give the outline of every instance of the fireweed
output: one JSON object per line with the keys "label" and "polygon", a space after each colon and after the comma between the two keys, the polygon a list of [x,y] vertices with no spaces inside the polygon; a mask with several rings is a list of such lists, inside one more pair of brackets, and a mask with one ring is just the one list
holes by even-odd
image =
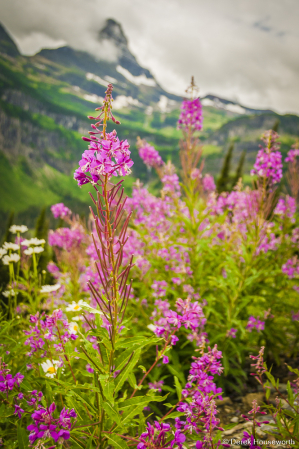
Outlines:
{"label": "fireweed", "polygon": [[[254,400],[252,410],[248,412],[248,415],[242,415],[246,421],[251,421],[252,425],[251,432],[244,431],[243,444],[248,444],[251,449],[262,449],[256,442],[258,439],[256,432],[257,428],[263,428],[263,424],[267,424],[268,428],[267,433],[273,436],[276,441],[287,441],[291,447],[299,447],[298,429],[299,407],[299,370],[288,366],[291,375],[294,377],[292,381],[287,382],[286,394],[282,393],[279,388],[279,381],[274,378],[264,361],[264,352],[265,348],[262,346],[257,356],[249,355],[256,362],[251,364],[254,371],[253,375],[258,383],[262,388],[265,398],[264,411],[261,411],[261,407]],[[256,419],[258,414],[263,415],[267,415],[267,420]],[[273,395],[270,402],[271,393]]]}
{"label": "fireweed", "polygon": [[[49,234],[49,244],[56,259],[47,266],[56,284],[46,286],[38,266],[39,251],[43,251],[45,242],[21,237],[26,227],[14,225],[16,242],[2,245],[0,256],[12,276],[2,298],[14,320],[0,324],[2,364],[0,403],[0,422],[5,424],[1,436],[6,445],[17,437],[20,447],[27,447],[28,441],[36,447],[108,447],[169,448],[187,446],[191,440],[196,441],[196,448],[221,447],[221,431],[216,404],[224,388],[241,388],[244,378],[243,364],[249,348],[265,345],[268,356],[277,360],[280,353],[295,354],[298,335],[298,291],[299,266],[296,253],[299,241],[299,229],[296,216],[295,180],[291,186],[291,196],[283,195],[277,200],[275,189],[282,176],[278,137],[272,130],[266,133],[254,167],[255,186],[243,188],[241,180],[231,193],[217,194],[213,177],[203,173],[204,166],[199,136],[202,125],[202,107],[193,81],[189,90],[190,98],[184,100],[178,124],[183,136],[180,145],[181,172],[170,161],[166,163],[155,148],[143,140],[138,140],[139,155],[149,169],[155,169],[162,183],[161,196],[155,197],[137,180],[130,198],[125,198],[120,177],[130,174],[132,163],[128,140],[120,140],[115,130],[107,130],[108,122],[119,123],[112,114],[112,85],[108,86],[106,96],[97,116],[88,118],[97,121],[85,141],[89,143],[74,176],[79,186],[89,184],[94,189],[90,219],[86,224],[61,203],[51,207],[52,212],[60,226]],[[288,156],[289,173],[294,173],[298,152],[294,146]],[[296,382],[289,387],[294,393],[299,388]],[[9,332],[14,335],[13,342],[8,338]],[[194,356],[195,349],[201,353]]]}

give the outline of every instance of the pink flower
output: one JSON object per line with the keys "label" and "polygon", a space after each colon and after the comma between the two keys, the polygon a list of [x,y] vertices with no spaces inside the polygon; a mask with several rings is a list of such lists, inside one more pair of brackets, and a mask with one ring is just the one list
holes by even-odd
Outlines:
{"label": "pink flower", "polygon": [[192,100],[186,99],[182,102],[181,111],[178,122],[178,129],[182,129],[187,132],[190,128],[192,131],[201,130],[202,128],[202,119],[203,121],[202,112],[202,106],[199,98],[197,98]]}
{"label": "pink flower", "polygon": [[226,334],[227,337],[236,338],[237,329],[232,328],[228,330]]}
{"label": "pink flower", "polygon": [[209,192],[215,191],[216,187],[213,176],[206,174],[203,178],[202,183],[203,181],[203,185],[204,191]]}
{"label": "pink flower", "polygon": [[256,175],[261,178],[267,178],[270,185],[280,182],[282,175],[282,158],[281,154],[279,150],[279,145],[277,141],[278,137],[277,133],[271,130],[265,132],[261,139],[265,142],[265,147],[261,147],[257,155],[253,170],[251,170],[251,174]]}
{"label": "pink flower", "polygon": [[156,381],[148,384],[150,389],[155,389],[159,391],[160,392],[162,391],[162,387],[164,383],[164,381],[162,380],[160,381]]}
{"label": "pink flower", "polygon": [[71,214],[71,210],[68,208],[62,203],[58,203],[50,207],[53,214],[54,218],[65,218]]}
{"label": "pink flower", "polygon": [[254,316],[250,316],[246,327],[250,333],[254,328],[259,332],[261,332],[263,329],[264,331],[265,323],[266,322],[259,320],[259,317],[255,318]]}
{"label": "pink flower", "polygon": [[158,152],[153,146],[149,145],[146,141],[142,141],[141,145],[139,148],[139,156],[148,167],[158,167],[163,165],[164,163],[161,157]]}
{"label": "pink flower", "polygon": [[169,359],[167,355],[166,357],[164,354],[162,362],[164,364],[168,364],[169,363]]}
{"label": "pink flower", "polygon": [[89,132],[90,138],[83,137],[84,140],[90,143],[88,149],[82,154],[82,158],[79,162],[79,167],[75,172],[74,177],[77,181],[80,188],[83,184],[90,183],[96,184],[103,176],[108,175],[108,177],[120,175],[125,176],[131,172],[130,167],[134,164],[130,157],[129,145],[127,140],[121,141],[118,138],[115,130],[109,133],[101,132],[100,127],[103,126],[104,114],[115,123],[120,123],[114,119],[112,112],[112,92],[113,86],[109,83],[106,93],[103,106],[96,109],[101,111],[97,117],[88,117],[97,121],[96,125],[91,125],[93,131]]}

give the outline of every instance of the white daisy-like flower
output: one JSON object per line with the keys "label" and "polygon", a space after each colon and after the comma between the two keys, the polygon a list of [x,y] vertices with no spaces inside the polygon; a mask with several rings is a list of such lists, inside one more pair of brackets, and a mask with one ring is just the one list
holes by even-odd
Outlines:
{"label": "white daisy-like flower", "polygon": [[49,359],[42,363],[41,362],[41,366],[43,370],[46,374],[45,373],[46,377],[48,377],[53,378],[57,372],[58,367],[59,369],[60,362],[56,360],[51,361]]}
{"label": "white daisy-like flower", "polygon": [[5,291],[2,292],[3,296],[7,297],[8,298],[11,294],[11,296],[15,296],[15,293],[13,289]]}
{"label": "white daisy-like flower", "polygon": [[61,286],[61,284],[57,283],[59,284],[51,285],[43,285],[40,291],[42,293],[50,293],[58,290]]}
{"label": "white daisy-like flower", "polygon": [[24,250],[24,254],[27,255],[32,255],[33,253],[33,248],[31,247],[27,248],[29,249]]}
{"label": "white daisy-like flower", "polygon": [[13,262],[17,262],[21,259],[20,258],[19,254],[15,253],[11,253],[13,254],[10,254],[10,261]]}
{"label": "white daisy-like flower", "polygon": [[10,255],[5,255],[2,259],[3,264],[5,265],[9,265],[9,263],[14,262],[18,262],[20,260],[20,256],[18,254],[14,253]]}
{"label": "white daisy-like flower", "polygon": [[9,229],[9,231],[13,233],[14,234],[18,233],[16,232],[23,233],[25,232],[28,231],[28,227],[24,225],[12,225]]}
{"label": "white daisy-like flower", "polygon": [[42,247],[30,247],[25,250],[24,249],[24,254],[28,255],[32,255],[34,253],[40,253],[44,251],[44,248]]}
{"label": "white daisy-like flower", "polygon": [[20,243],[25,246],[36,245],[36,246],[41,245],[45,243],[45,241],[44,239],[32,238],[30,240],[26,239]]}
{"label": "white daisy-like flower", "polygon": [[70,322],[69,325],[69,333],[74,334],[76,334],[78,332],[79,328],[78,323],[74,322]]}
{"label": "white daisy-like flower", "polygon": [[34,253],[40,253],[44,251],[44,248],[42,247],[34,247],[33,250]]}
{"label": "white daisy-like flower", "polygon": [[6,242],[3,244],[3,248],[6,250],[15,250],[13,251],[20,249],[20,246],[17,244],[10,242]]}
{"label": "white daisy-like flower", "polygon": [[6,253],[7,255],[7,250],[2,248],[0,248],[0,260]]}
{"label": "white daisy-like flower", "polygon": [[66,311],[78,312],[83,308],[80,306],[88,306],[88,305],[85,301],[81,300],[79,300],[77,304],[74,300],[72,303],[67,306]]}
{"label": "white daisy-like flower", "polygon": [[156,326],[154,324],[150,324],[146,327],[149,329],[154,332],[156,330]]}
{"label": "white daisy-like flower", "polygon": [[10,260],[10,256],[6,255],[5,255],[2,260],[3,264],[5,265],[9,265]]}

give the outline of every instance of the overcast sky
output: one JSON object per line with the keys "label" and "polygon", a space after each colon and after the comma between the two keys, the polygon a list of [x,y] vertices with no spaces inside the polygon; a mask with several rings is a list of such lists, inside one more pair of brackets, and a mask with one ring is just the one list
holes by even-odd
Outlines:
{"label": "overcast sky", "polygon": [[[294,112],[299,114],[299,0],[92,0],[0,0],[0,19],[16,41],[22,53],[33,54],[42,48],[56,47],[66,44],[98,54],[97,32],[102,28],[106,18],[113,18],[121,23],[128,38],[130,48],[137,58],[141,65],[149,69],[158,81],[167,91],[182,95],[193,74],[202,94],[210,93],[241,102],[246,106],[275,109],[279,112]],[[105,58],[113,58],[113,52],[108,47],[105,51]]]}

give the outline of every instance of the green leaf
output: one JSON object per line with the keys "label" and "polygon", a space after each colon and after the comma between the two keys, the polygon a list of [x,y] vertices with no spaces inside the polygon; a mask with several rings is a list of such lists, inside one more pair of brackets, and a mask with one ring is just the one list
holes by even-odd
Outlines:
{"label": "green leaf", "polygon": [[26,429],[20,427],[20,425],[18,425],[17,430],[18,448],[21,449],[27,449],[29,443],[28,434],[26,430]]}
{"label": "green leaf", "polygon": [[167,395],[163,397],[161,396],[139,396],[131,398],[121,403],[120,410],[124,410],[125,411],[128,407],[135,406],[140,406],[138,405],[146,406],[148,403],[153,402],[161,402],[166,399]]}
{"label": "green leaf", "polygon": [[132,354],[133,352],[134,351],[130,348],[125,351],[122,351],[122,352],[119,357],[118,356],[115,362],[115,369],[117,370],[121,370],[126,363]]}
{"label": "green leaf", "polygon": [[288,367],[289,371],[290,371],[298,375],[299,377],[299,370],[297,369],[295,369],[291,367],[288,365]]}
{"label": "green leaf", "polygon": [[266,373],[265,373],[268,378],[270,381],[272,385],[272,386],[276,387],[276,385],[275,378],[271,375],[273,374],[270,374],[267,370]]}
{"label": "green leaf", "polygon": [[140,413],[139,417],[138,434],[139,435],[141,435],[145,430],[145,418],[143,414],[144,413]]}
{"label": "green leaf", "polygon": [[109,402],[104,402],[103,405],[103,407],[108,416],[112,419],[113,422],[117,423],[117,425],[121,427],[122,426],[121,417],[119,414],[118,409]]}
{"label": "green leaf", "polygon": [[131,372],[134,368],[138,361],[140,357],[141,351],[141,349],[137,349],[132,358],[125,368],[119,374],[116,378],[115,381],[115,389],[114,393],[116,394],[119,391]]}
{"label": "green leaf", "polygon": [[177,377],[175,376],[174,375],[174,380],[177,393],[179,401],[181,401],[181,400],[182,394],[181,396],[182,389],[181,385]]}
{"label": "green leaf", "polygon": [[167,367],[171,373],[172,374],[178,378],[183,383],[181,384],[185,384],[186,383],[183,372],[179,372],[169,364],[168,363]]}
{"label": "green leaf", "polygon": [[[154,396],[149,396],[147,402],[143,399],[147,397],[140,397],[134,398],[127,400],[125,405],[127,405],[131,404],[130,406],[126,407],[123,409],[122,420],[123,425],[128,425],[133,418],[143,412],[144,407],[146,403],[153,402],[160,402],[166,399],[167,395],[163,397],[159,396],[155,398]],[[139,399],[139,404],[137,401],[133,401],[133,399]],[[151,407],[154,408],[154,406],[152,403]]]}
{"label": "green leaf", "polygon": [[103,387],[103,391],[105,396],[107,400],[111,402],[112,405],[114,405],[114,387],[115,389],[114,379],[112,380],[110,379],[109,381],[101,382],[101,384]]}
{"label": "green leaf", "polygon": [[105,435],[109,441],[110,444],[114,447],[118,449],[129,449],[127,443],[120,437],[116,435],[110,434],[105,434]]}
{"label": "green leaf", "polygon": [[132,348],[135,346],[140,347],[150,344],[156,344],[160,342],[161,342],[161,338],[157,338],[153,337],[152,338],[141,336],[135,336],[137,337],[133,337],[123,338],[119,339],[117,343],[116,344],[116,349],[125,348],[127,349]]}
{"label": "green leaf", "polygon": [[287,385],[288,399],[291,404],[292,405],[294,401],[294,395],[290,385],[290,383],[288,380]]}
{"label": "green leaf", "polygon": [[49,383],[48,381],[46,384],[46,393],[45,395],[48,402],[50,405],[53,401],[53,392],[50,384]]}
{"label": "green leaf", "polygon": [[81,307],[82,309],[88,311],[90,313],[96,314],[103,315],[103,312],[90,306],[86,303],[84,303]]}
{"label": "green leaf", "polygon": [[132,372],[131,372],[128,377],[128,381],[130,385],[133,389],[141,389],[142,387],[143,386],[138,387],[137,385],[137,381],[134,373]]}
{"label": "green leaf", "polygon": [[181,416],[183,416],[186,414],[182,412],[173,412],[171,413],[168,415],[167,414],[167,419],[174,418]]}
{"label": "green leaf", "polygon": [[90,400],[90,396],[88,397],[87,395],[77,391],[73,390],[74,391],[70,391],[69,394],[76,397],[80,399],[81,402],[82,400],[84,404],[85,403],[88,409],[93,411],[94,414],[96,411],[95,407],[91,404]]}

